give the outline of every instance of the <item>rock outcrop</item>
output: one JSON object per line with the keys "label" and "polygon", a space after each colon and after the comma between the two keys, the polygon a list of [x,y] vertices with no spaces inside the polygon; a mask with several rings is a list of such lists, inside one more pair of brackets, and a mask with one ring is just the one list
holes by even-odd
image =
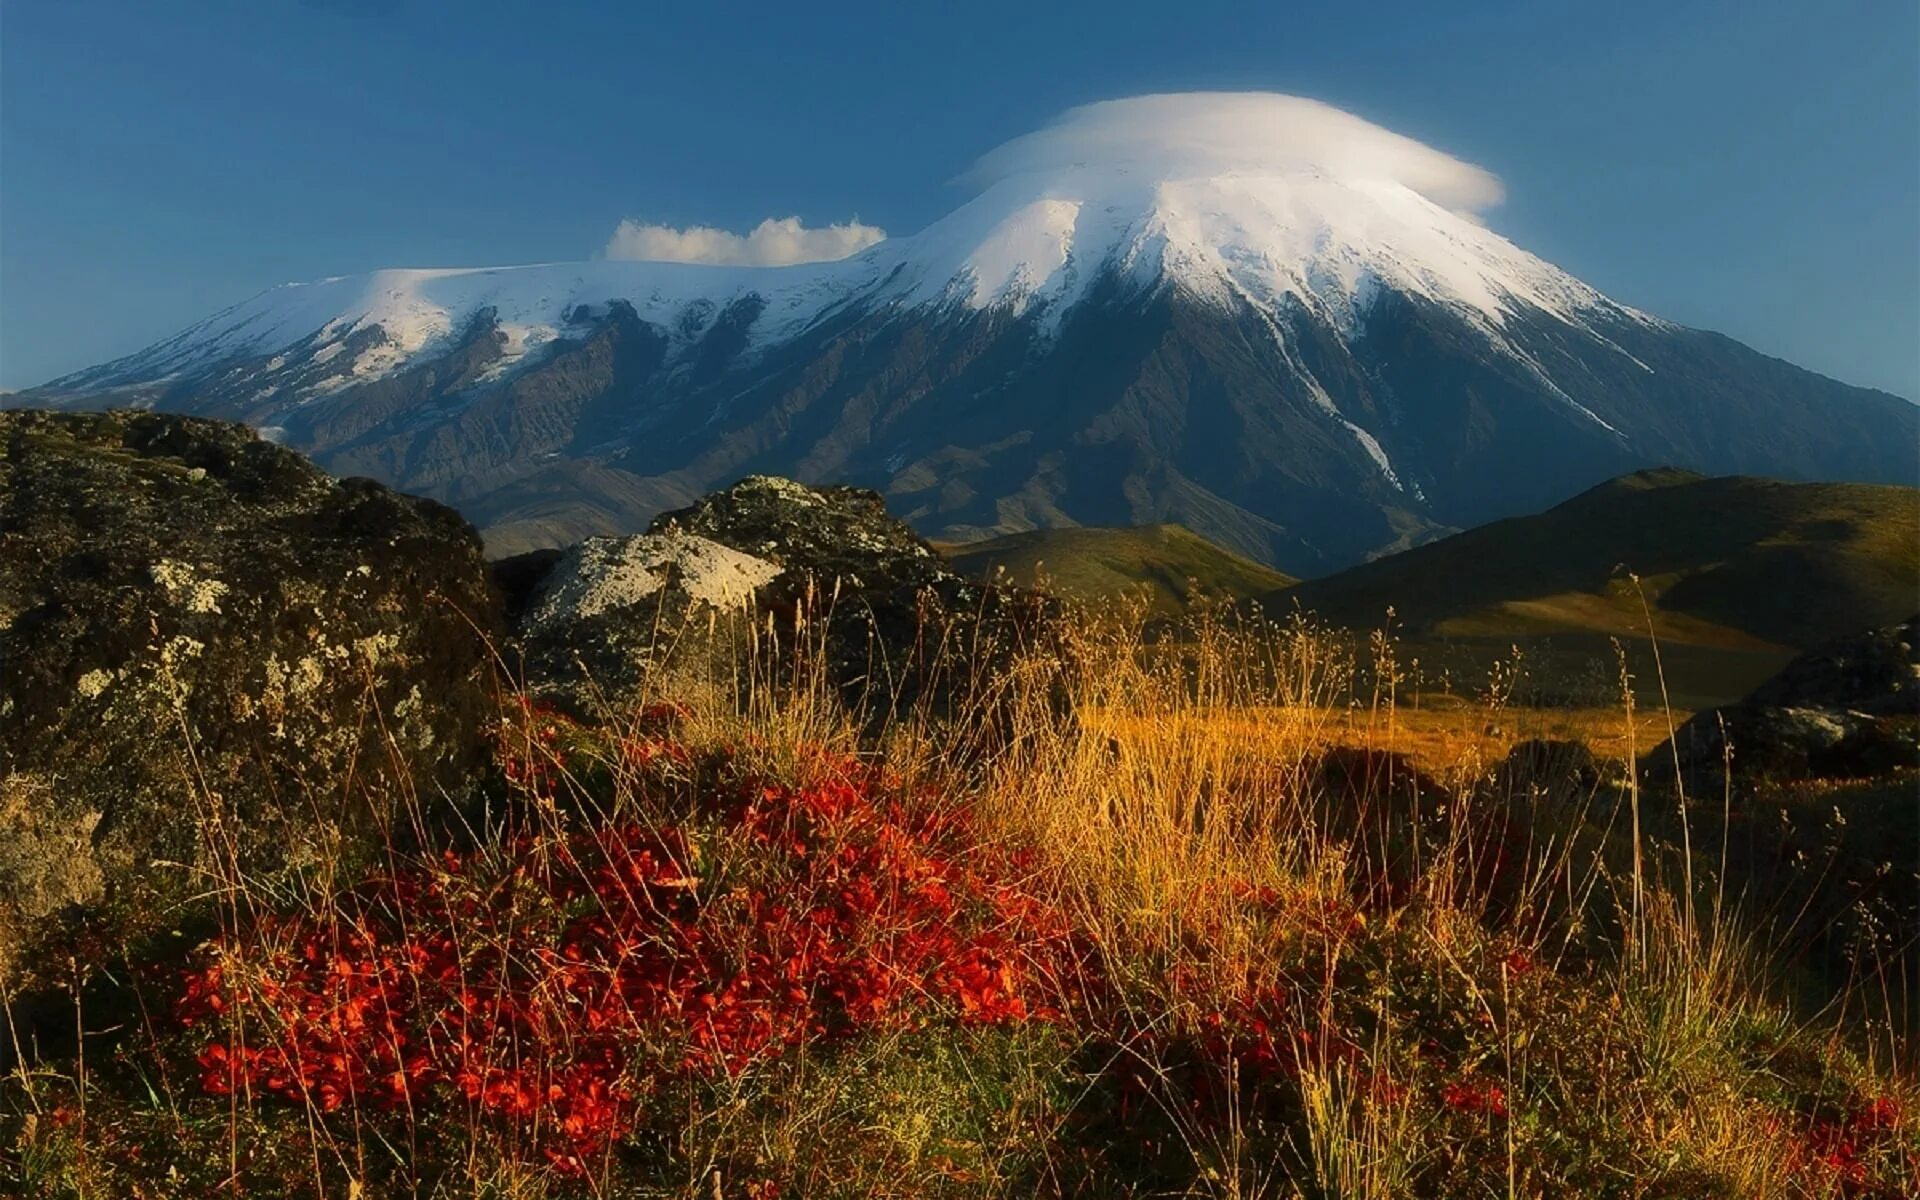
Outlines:
{"label": "rock outcrop", "polygon": [[591,538],[557,554],[524,556],[495,565],[495,576],[511,599],[510,609],[524,658],[524,680],[533,692],[575,712],[616,711],[649,687],[671,687],[670,671],[685,685],[704,672],[730,673],[733,654],[744,649],[752,634],[756,595],[783,571],[777,564],[697,536],[673,532],[616,538]]}
{"label": "rock outcrop", "polygon": [[1601,765],[1585,742],[1561,739],[1529,738],[1516,743],[1491,774],[1484,790],[1488,798],[1497,803],[1511,803],[1523,800],[1543,800],[1560,805],[1570,805],[1592,798],[1600,785],[1603,774]]}
{"label": "rock outcrop", "polygon": [[497,699],[486,643],[501,626],[476,533],[453,511],[365,480],[333,479],[302,458],[231,424],[146,413],[76,414],[0,411],[0,973],[63,912],[108,906],[128,937],[183,919],[182,901],[216,893],[233,874],[318,869],[365,852],[368,835],[460,788],[482,761]]}
{"label": "rock outcrop", "polygon": [[1731,780],[1736,789],[1767,781],[1871,778],[1920,765],[1920,616],[1902,623],[1844,638],[1800,656],[1737,703],[1696,713],[1642,763],[1649,778],[1657,782],[1679,781],[1696,795],[1719,791]]}
{"label": "rock outcrop", "polygon": [[975,583],[951,570],[929,544],[889,513],[877,492],[847,487],[812,488],[783,479],[755,475],[655,520],[645,536],[587,541],[557,556],[536,554],[495,565],[524,651],[530,685],[578,708],[624,703],[653,669],[736,664],[729,656],[751,648],[762,667],[777,671],[815,670],[850,703],[876,721],[916,707],[940,716],[960,716],[971,706],[989,707],[1015,651],[1047,636],[1057,603],[1027,590]]}

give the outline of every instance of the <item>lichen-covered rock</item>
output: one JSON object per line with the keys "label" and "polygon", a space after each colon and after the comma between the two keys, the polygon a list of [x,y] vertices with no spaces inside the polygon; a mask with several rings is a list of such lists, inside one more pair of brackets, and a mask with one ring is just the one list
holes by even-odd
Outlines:
{"label": "lichen-covered rock", "polygon": [[782,478],[753,476],[654,520],[651,531],[692,533],[779,564],[784,570],[755,596],[766,630],[779,640],[777,661],[793,661],[797,651],[822,654],[825,678],[875,726],[907,712],[989,726],[1002,717],[1014,656],[1056,644],[1059,603],[1033,590],[976,582],[954,572],[926,540],[888,513],[881,495],[868,489],[841,486],[813,488]]}
{"label": "lichen-covered rock", "polygon": [[532,632],[545,632],[574,621],[594,618],[644,602],[672,585],[695,602],[726,610],[747,606],[758,589],[780,574],[781,567],[700,537],[671,533],[622,538],[591,538],[563,554],[547,577],[526,623]]}
{"label": "lichen-covered rock", "polygon": [[102,817],[101,811],[55,789],[53,778],[18,774],[0,776],[0,906],[0,979],[5,979],[16,935],[70,908],[95,904],[104,898],[105,882],[92,848],[92,836]]}
{"label": "lichen-covered rock", "polygon": [[1920,766],[1920,616],[1900,624],[1854,635],[1798,657],[1736,704],[1697,712],[1643,762],[1651,781],[1669,783],[1677,779],[1696,795],[1719,791],[1731,781],[1737,789],[1759,781],[1784,782],[1812,779],[1869,779]]}
{"label": "lichen-covered rock", "polygon": [[655,673],[669,667],[706,668],[749,637],[756,594],[781,573],[781,566],[698,536],[673,532],[616,538],[591,538],[552,557],[536,575],[519,559],[496,565],[496,579],[525,593],[514,597],[513,611],[531,690],[569,709],[588,712],[618,705],[640,693],[649,681],[662,688],[669,682]]}
{"label": "lichen-covered rock", "polygon": [[938,716],[988,715],[1015,650],[1048,638],[1058,604],[1030,590],[979,584],[953,572],[927,542],[889,514],[878,493],[851,487],[813,488],[783,479],[755,476],[656,519],[642,538],[596,539],[556,557],[530,555],[496,564],[533,687],[587,708],[626,701],[651,671],[687,665],[727,670],[732,655],[751,649],[761,669],[820,668],[825,679],[875,724],[914,707]]}
{"label": "lichen-covered rock", "polygon": [[233,874],[315,869],[365,846],[363,836],[407,802],[429,805],[464,782],[483,759],[488,718],[498,710],[485,642],[500,625],[476,534],[452,511],[363,480],[338,480],[236,425],[148,413],[72,414],[0,411],[0,968],[59,911],[106,904],[130,936],[179,916],[178,900],[217,892]]}
{"label": "lichen-covered rock", "polygon": [[773,476],[750,476],[728,488],[704,496],[689,507],[661,514],[650,526],[651,533],[675,531],[696,535],[778,563],[792,571],[834,581],[856,590],[941,585],[957,578],[930,544],[887,511],[882,496],[868,489],[843,486],[815,488]]}

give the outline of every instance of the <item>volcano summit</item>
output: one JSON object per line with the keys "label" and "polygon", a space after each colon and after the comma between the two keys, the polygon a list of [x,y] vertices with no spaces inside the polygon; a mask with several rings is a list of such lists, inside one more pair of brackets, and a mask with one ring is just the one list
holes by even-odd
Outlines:
{"label": "volcano summit", "polygon": [[61,406],[142,405],[245,421],[339,473],[367,475],[459,506],[501,553],[638,528],[656,513],[751,472],[874,487],[925,533],[957,539],[1052,525],[1179,523],[1294,574],[1317,574],[1460,527],[1538,509],[1596,482],[1653,464],[1780,477],[1915,483],[1920,409],[1889,394],[1853,387],[1617,303],[1489,230],[1475,214],[1501,197],[1488,172],[1314,101],[1271,94],[1181,94],[1091,104],[987,154],[963,178],[974,198],[924,230],[834,261],[773,268],[611,260],[480,270],[394,270],[275,288],[143,351],[14,397],[16,402]]}

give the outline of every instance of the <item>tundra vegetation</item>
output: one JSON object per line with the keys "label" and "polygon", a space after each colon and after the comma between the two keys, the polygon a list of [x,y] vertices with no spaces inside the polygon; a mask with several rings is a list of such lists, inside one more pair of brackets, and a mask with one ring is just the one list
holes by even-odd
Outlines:
{"label": "tundra vegetation", "polygon": [[1916,1080],[1916,621],[1803,655],[1741,703],[1688,715],[1665,704],[1658,646],[1601,663],[1612,690],[1545,679],[1525,655],[1435,678],[1388,632],[1360,638],[1236,604],[1152,612],[1152,597],[1087,607],[957,576],[870,492],[751,477],[620,541],[483,565],[473,531],[447,510],[323,473],[237,428],[145,414],[0,418],[0,1193],[37,1197],[1012,1197],[1909,1196],[1920,1192]]}
{"label": "tundra vegetation", "polygon": [[[815,668],[826,658],[803,636],[723,670],[661,672],[618,710],[587,721],[503,690],[485,779],[469,796],[401,791],[380,854],[261,875],[215,853],[210,922],[136,945],[81,921],[53,954],[70,1020],[16,1021],[4,1103],[6,1189],[27,1196],[1472,1196],[1906,1196],[1920,1189],[1909,933],[1860,921],[1846,938],[1798,926],[1777,880],[1729,868],[1737,810],[1805,811],[1791,794],[1642,789],[1636,763],[1684,714],[1517,709],[1506,699],[1520,662],[1469,697],[1410,695],[1394,643],[1201,610],[1173,632],[1121,610],[1068,623],[1058,638],[1012,655],[970,712],[905,711],[876,726]],[[189,807],[217,837],[220,796],[203,794]]]}

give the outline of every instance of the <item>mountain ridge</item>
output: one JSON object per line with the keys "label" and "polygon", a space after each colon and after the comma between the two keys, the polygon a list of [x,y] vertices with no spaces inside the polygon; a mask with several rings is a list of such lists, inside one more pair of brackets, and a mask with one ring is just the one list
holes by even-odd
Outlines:
{"label": "mountain ridge", "polygon": [[1292,575],[1316,575],[1491,520],[1536,510],[1581,487],[1642,467],[1674,462],[1713,473],[1915,483],[1920,410],[1619,304],[1484,227],[1472,211],[1498,189],[1483,172],[1343,114],[1337,140],[1249,142],[1236,121],[1282,130],[1307,102],[1257,95],[1180,104],[1172,126],[1142,123],[1137,100],[1089,108],[1069,153],[1021,138],[981,160],[977,195],[928,228],[835,262],[769,268],[613,261],[498,269],[390,271],[275,289],[143,351],[10,398],[12,404],[150,406],[246,422],[342,473],[365,474],[461,507],[500,554],[641,527],[658,512],[751,473],[874,487],[926,534],[957,541],[1036,528],[1176,522]]}

